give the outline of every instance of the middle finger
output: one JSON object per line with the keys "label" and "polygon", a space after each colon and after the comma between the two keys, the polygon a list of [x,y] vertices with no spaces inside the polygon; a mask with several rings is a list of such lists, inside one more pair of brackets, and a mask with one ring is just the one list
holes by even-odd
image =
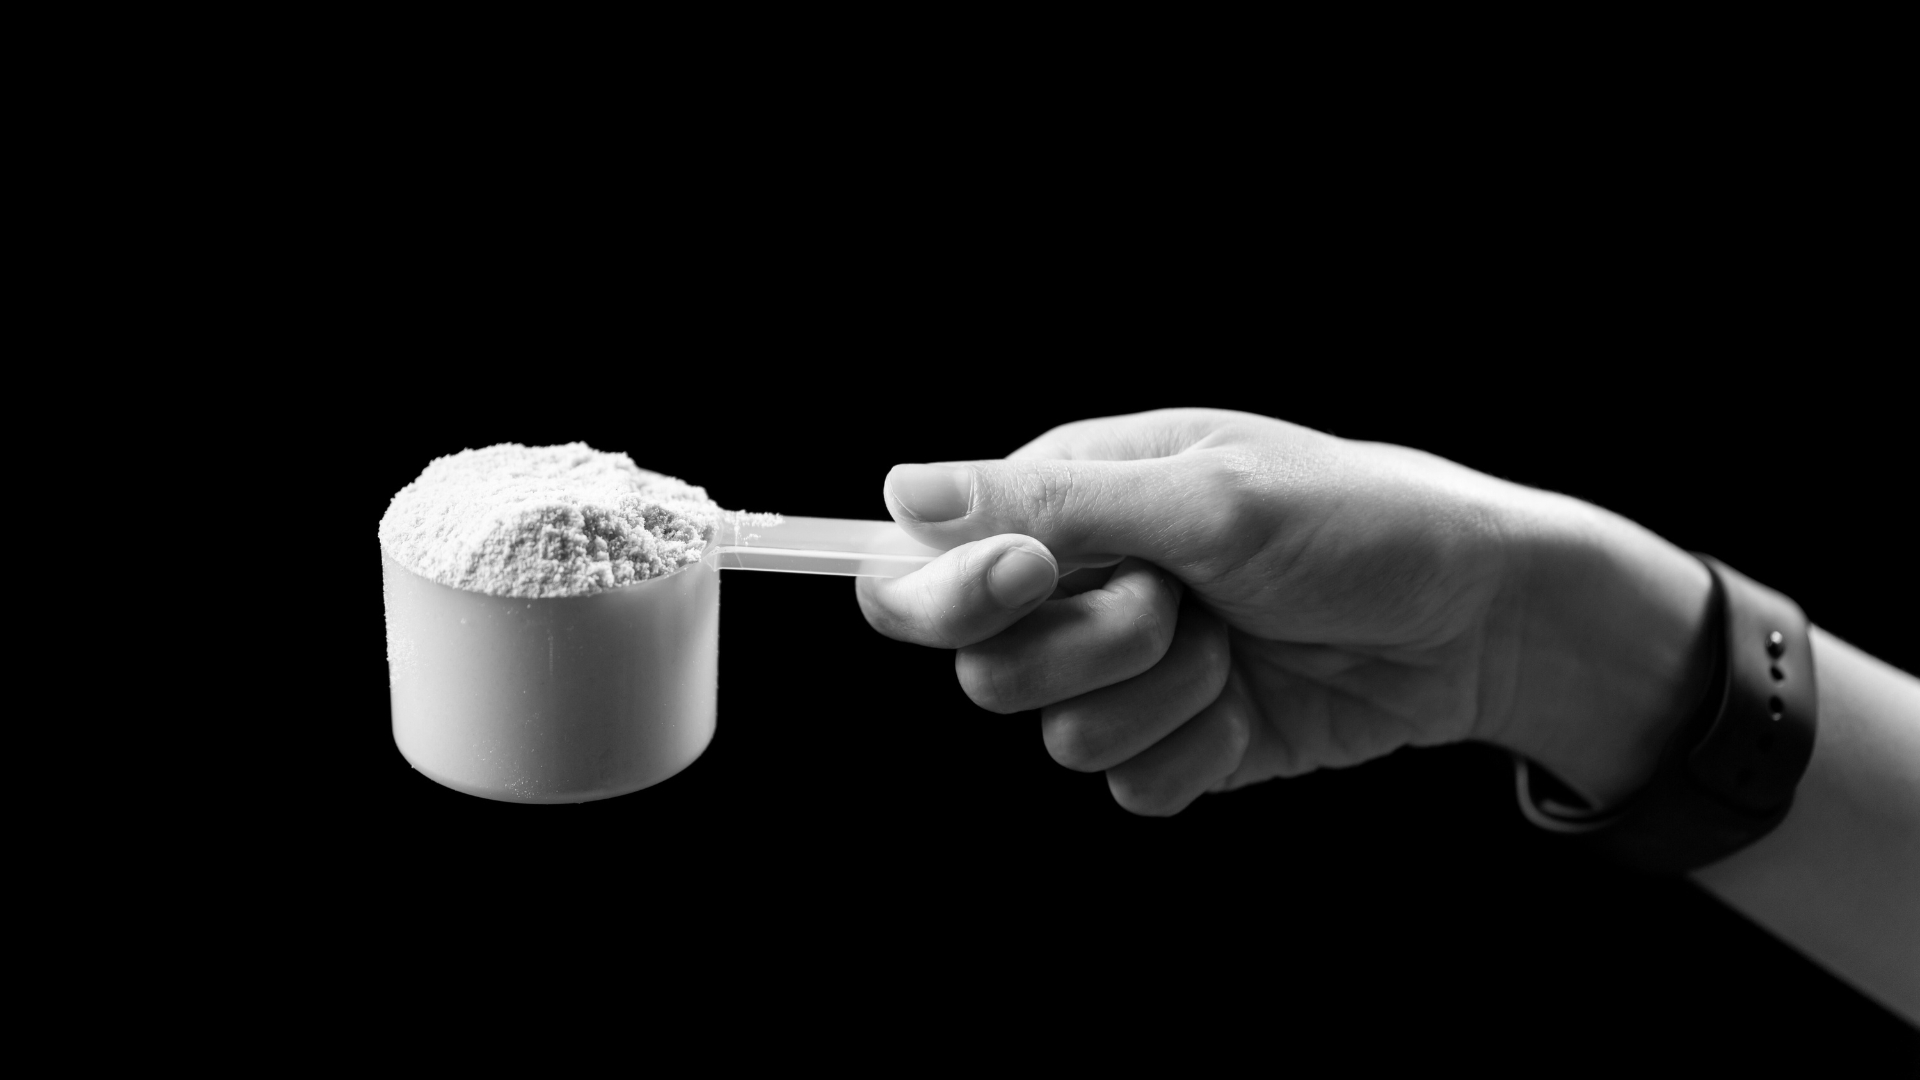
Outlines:
{"label": "middle finger", "polygon": [[1038,708],[1129,679],[1151,668],[1167,652],[1175,633],[1181,590],[1178,580],[1144,560],[1123,559],[1103,586],[1060,599],[1050,600],[1001,633],[958,651],[955,669],[964,691],[979,705],[994,712],[1011,713]]}

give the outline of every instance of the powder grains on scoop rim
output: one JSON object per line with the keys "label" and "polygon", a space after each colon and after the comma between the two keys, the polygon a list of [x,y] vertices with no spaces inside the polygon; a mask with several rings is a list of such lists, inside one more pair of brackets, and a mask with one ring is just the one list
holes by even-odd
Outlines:
{"label": "powder grains on scoop rim", "polygon": [[492,595],[534,598],[588,595],[670,574],[699,561],[711,541],[722,512],[701,487],[638,467],[627,454],[597,451],[583,443],[538,447],[507,443],[437,458],[394,496],[378,528],[382,548],[398,565],[440,584]]}

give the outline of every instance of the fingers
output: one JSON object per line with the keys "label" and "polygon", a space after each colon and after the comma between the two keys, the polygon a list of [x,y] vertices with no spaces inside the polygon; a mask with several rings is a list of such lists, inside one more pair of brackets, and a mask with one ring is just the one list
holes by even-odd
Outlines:
{"label": "fingers", "polygon": [[1150,816],[1167,816],[1178,813],[1204,793],[1221,788],[1242,764],[1255,730],[1253,705],[1243,680],[1230,671],[1226,686],[1215,700],[1170,735],[1106,772],[1111,794],[1119,805],[1133,813]]}
{"label": "fingers", "polygon": [[1119,765],[1160,742],[1215,701],[1226,684],[1230,666],[1228,633],[1224,623],[1196,600],[1181,606],[1173,643],[1159,663],[1137,676],[1049,707],[1042,714],[1043,738],[1051,756],[1061,765],[1081,771],[1103,771]]}
{"label": "fingers", "polygon": [[997,713],[1012,713],[1046,706],[1133,678],[1160,664],[1174,642],[1179,614],[1180,587],[1175,579],[1148,563],[1131,559],[1122,562],[1099,587],[1047,602],[998,635],[961,649],[956,659],[956,672],[963,689],[977,705]]}
{"label": "fingers", "polygon": [[1046,547],[1028,536],[1004,535],[958,545],[909,575],[892,579],[856,578],[856,597],[870,624],[881,633],[899,640],[941,648],[959,648],[994,636],[1041,604],[1055,590],[1059,567]]}
{"label": "fingers", "polygon": [[956,665],[963,688],[978,704],[1002,714],[1050,705],[1042,715],[1043,739],[1056,762],[1081,771],[1106,770],[1112,795],[1121,806],[1140,815],[1174,815],[1207,790],[1223,786],[1240,765],[1250,741],[1252,708],[1231,677],[1228,631],[1222,621],[1197,600],[1182,605],[1179,581],[1141,559],[1090,575],[1107,580],[1069,596],[1047,550],[1029,537],[1006,534],[960,545],[913,574],[897,579],[858,579],[857,595],[870,623],[892,638],[959,650]]}

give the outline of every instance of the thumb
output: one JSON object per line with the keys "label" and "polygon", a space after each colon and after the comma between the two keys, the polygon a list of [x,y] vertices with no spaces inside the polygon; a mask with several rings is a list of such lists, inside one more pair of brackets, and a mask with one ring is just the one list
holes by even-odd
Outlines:
{"label": "thumb", "polygon": [[1040,540],[1060,561],[1061,570],[1111,564],[1128,555],[1165,565],[1202,555],[1227,521],[1220,485],[1198,475],[1187,457],[1130,460],[1004,460],[895,466],[886,478],[885,495],[889,511],[902,528],[921,542],[940,548],[1007,533],[1023,534]]}

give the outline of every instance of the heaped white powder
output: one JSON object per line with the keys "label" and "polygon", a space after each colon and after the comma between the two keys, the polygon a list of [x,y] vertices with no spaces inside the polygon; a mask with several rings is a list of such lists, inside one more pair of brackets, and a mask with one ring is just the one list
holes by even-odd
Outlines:
{"label": "heaped white powder", "polygon": [[722,511],[700,487],[638,467],[626,454],[599,452],[582,443],[543,447],[503,444],[438,458],[393,498],[378,527],[382,549],[401,566],[440,584],[498,596],[548,597],[587,595],[673,572],[700,560]]}

